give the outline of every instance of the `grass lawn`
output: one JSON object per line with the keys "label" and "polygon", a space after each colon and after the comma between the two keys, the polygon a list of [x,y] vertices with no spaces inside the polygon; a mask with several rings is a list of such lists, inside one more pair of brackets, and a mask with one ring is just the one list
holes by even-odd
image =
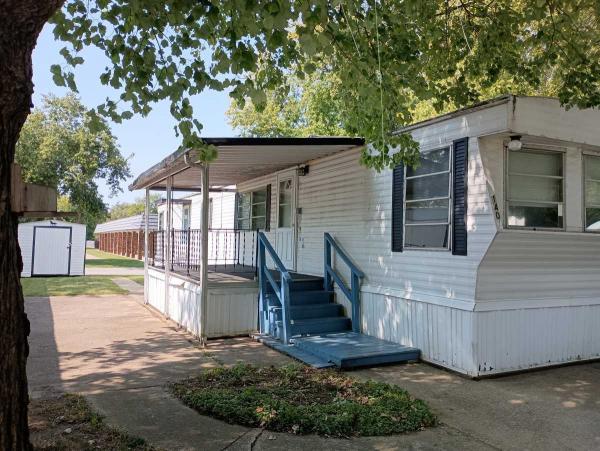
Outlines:
{"label": "grass lawn", "polygon": [[42,400],[31,400],[29,406],[29,417],[30,437],[34,450],[91,450],[95,449],[106,450],[154,450],[143,439],[131,436],[105,424],[102,417],[92,410],[87,402],[82,396],[67,394],[57,398]]}
{"label": "grass lawn", "polygon": [[436,418],[424,402],[415,398],[398,386],[372,381],[362,382],[334,370],[319,370],[298,365],[264,368],[240,364],[230,368],[219,368],[207,371],[198,376],[175,383],[170,386],[172,393],[187,405],[203,414],[207,414],[228,422],[253,427],[260,427],[275,431],[303,434],[313,433],[338,437],[387,435],[421,430],[436,424]]}
{"label": "grass lawn", "polygon": [[101,251],[96,249],[86,249],[87,254],[98,258],[90,259],[91,258],[86,259],[86,266],[93,267],[111,267],[134,268],[144,268],[144,262],[139,260],[134,259]]}
{"label": "grass lawn", "polygon": [[83,295],[114,294],[127,294],[128,292],[115,284],[111,279],[112,276],[81,276],[77,277],[70,277],[24,278],[20,280],[23,287],[24,296],[55,296],[66,295],[70,296]]}

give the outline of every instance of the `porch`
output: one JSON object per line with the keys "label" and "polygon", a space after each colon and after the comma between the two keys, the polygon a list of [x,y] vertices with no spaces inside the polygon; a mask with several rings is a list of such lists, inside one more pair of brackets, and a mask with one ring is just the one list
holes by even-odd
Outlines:
{"label": "porch", "polygon": [[[205,143],[218,147],[218,158],[209,164],[198,161],[199,155],[193,151],[178,151],[144,173],[132,184],[131,189],[166,190],[166,228],[146,234],[147,258],[146,302],[202,339],[231,335],[254,334],[266,344],[312,365],[350,367],[414,360],[419,356],[419,350],[361,334],[360,291],[362,273],[330,234],[323,234],[324,264],[297,271],[297,253],[301,209],[297,205],[299,178],[309,173],[308,162],[339,152],[358,149],[364,145],[363,140],[351,138],[266,139],[258,138],[228,138],[224,139],[207,139]],[[237,194],[234,227],[229,229],[211,228],[209,191],[230,191],[238,184],[276,174],[276,184]],[[177,229],[173,228],[173,194],[177,191],[200,191],[202,198],[199,228]]]}

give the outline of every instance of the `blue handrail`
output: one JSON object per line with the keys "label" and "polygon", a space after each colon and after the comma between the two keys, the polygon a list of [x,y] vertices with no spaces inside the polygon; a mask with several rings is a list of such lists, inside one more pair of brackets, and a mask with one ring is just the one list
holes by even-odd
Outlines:
{"label": "blue handrail", "polygon": [[[332,290],[334,281],[339,286],[341,290],[350,302],[352,307],[352,327],[354,332],[360,332],[360,279],[364,278],[364,273],[357,267],[329,233],[324,233],[324,284],[326,290]],[[351,272],[351,285],[349,289],[342,279],[332,266],[332,250],[334,250],[344,263],[348,266]]]}
{"label": "blue handrail", "polygon": [[[291,325],[290,310],[290,306],[289,283],[292,279],[289,273],[263,232],[258,232],[258,267],[259,291],[260,331],[263,334],[268,332],[266,325],[268,321],[268,309],[266,297],[267,285],[267,281],[269,282],[282,307],[283,341],[286,345],[289,341]],[[280,274],[280,279],[281,285],[279,285],[267,267],[266,262],[266,253],[268,252]]]}

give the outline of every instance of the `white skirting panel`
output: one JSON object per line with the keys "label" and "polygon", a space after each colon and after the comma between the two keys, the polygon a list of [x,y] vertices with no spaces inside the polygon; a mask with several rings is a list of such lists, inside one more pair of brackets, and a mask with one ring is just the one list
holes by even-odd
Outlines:
{"label": "white skirting panel", "polygon": [[243,287],[239,288],[226,286],[209,287],[208,303],[207,314],[208,318],[207,329],[207,336],[211,338],[249,334],[257,331],[258,327],[258,287]]}
{"label": "white skirting panel", "polygon": [[201,319],[200,304],[200,295],[201,291],[199,285],[191,281],[171,275],[169,286],[168,306],[166,316],[196,336],[200,336],[200,323]]}
{"label": "white skirting panel", "polygon": [[[212,338],[250,334],[257,330],[258,312],[258,286],[255,282],[231,283],[226,282],[217,284],[211,283],[208,288],[206,334],[207,338]],[[165,291],[164,272],[149,268],[148,273],[148,293],[146,298],[151,306],[196,336],[200,336],[200,288],[198,282],[171,274],[169,286],[168,303],[165,298]]]}
{"label": "white skirting panel", "polygon": [[475,333],[475,353],[479,376],[522,370],[583,360],[600,358],[600,305],[521,309],[478,312]]}
{"label": "white skirting panel", "polygon": [[162,313],[165,313],[165,295],[164,274],[162,271],[158,271],[148,267],[146,278],[147,280],[147,291],[145,298],[149,305]]}
{"label": "white skirting panel", "polygon": [[475,377],[477,368],[474,363],[473,354],[473,330],[474,312],[400,298],[378,293],[361,292],[361,304],[362,332],[383,339],[421,349],[421,359]]}

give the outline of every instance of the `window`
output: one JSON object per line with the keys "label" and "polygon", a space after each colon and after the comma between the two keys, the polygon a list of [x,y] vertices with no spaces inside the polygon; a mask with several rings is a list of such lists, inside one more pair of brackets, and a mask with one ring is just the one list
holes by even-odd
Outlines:
{"label": "window", "polygon": [[183,207],[182,222],[182,227],[185,231],[186,230],[191,227],[190,226],[190,206],[188,205],[184,205]]}
{"label": "window", "polygon": [[287,179],[289,180],[284,180],[279,183],[278,221],[278,228],[288,228],[292,226],[292,179]]}
{"label": "window", "polygon": [[238,197],[237,212],[237,221],[236,228],[246,230],[266,229],[267,221],[268,188],[263,188],[263,189],[251,192],[239,193]]}
{"label": "window", "polygon": [[585,187],[585,230],[587,231],[600,232],[600,156],[584,155]]}
{"label": "window", "polygon": [[158,226],[159,230],[164,230],[164,212],[160,212],[158,216]]}
{"label": "window", "polygon": [[563,199],[563,153],[542,151],[521,150],[519,151],[508,151],[507,162],[507,190],[506,194],[507,224],[510,227],[539,228],[549,228],[560,229],[564,228],[563,215],[564,208]]}
{"label": "window", "polygon": [[449,249],[449,235],[451,219],[451,153],[450,148],[444,148],[421,154],[420,164],[415,168],[407,167],[406,172],[405,203],[405,223],[404,246],[408,248],[426,248]]}

